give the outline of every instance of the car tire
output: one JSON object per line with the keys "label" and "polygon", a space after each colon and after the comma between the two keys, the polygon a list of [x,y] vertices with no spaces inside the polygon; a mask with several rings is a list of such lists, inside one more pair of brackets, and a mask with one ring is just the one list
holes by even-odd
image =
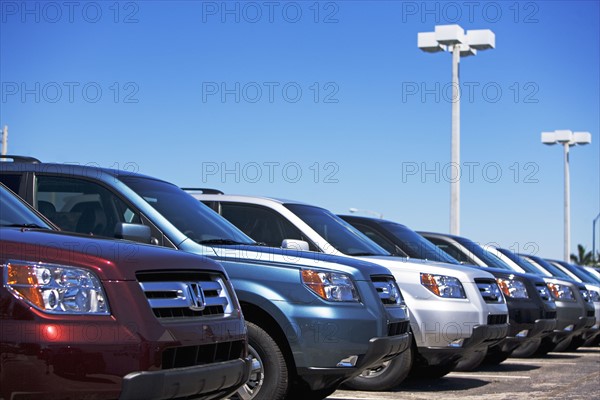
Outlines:
{"label": "car tire", "polygon": [[528,358],[534,356],[537,352],[543,340],[539,339],[533,339],[520,345],[512,351],[511,357],[522,358]]}
{"label": "car tire", "polygon": [[571,338],[565,339],[556,344],[550,351],[556,352],[560,352],[567,351],[572,342],[573,338],[569,337]]}
{"label": "car tire", "polygon": [[455,368],[456,371],[460,371],[465,372],[471,371],[479,367],[484,360],[486,356],[487,352],[487,348],[482,351],[473,352],[469,354],[465,357],[459,361]]}
{"label": "car tire", "polygon": [[370,368],[364,371],[359,375],[345,382],[343,387],[355,390],[366,391],[384,391],[394,388],[407,378],[411,370],[413,362],[413,349],[411,345],[409,348],[402,353],[388,361],[384,362],[380,365],[376,367]]}
{"label": "car tire", "polygon": [[289,385],[289,374],[283,353],[273,338],[265,331],[257,325],[247,321],[249,354],[252,356],[252,368],[249,379],[236,393],[235,398],[239,400],[285,400]]}
{"label": "car tire", "polygon": [[488,352],[483,362],[484,364],[491,365],[498,365],[504,361],[512,355],[512,351],[508,352],[500,351],[502,350],[496,350],[498,351]]}
{"label": "car tire", "polygon": [[582,336],[583,335],[578,335],[580,336],[573,337],[570,344],[566,347],[565,351],[576,351],[579,347],[583,346],[586,341]]}

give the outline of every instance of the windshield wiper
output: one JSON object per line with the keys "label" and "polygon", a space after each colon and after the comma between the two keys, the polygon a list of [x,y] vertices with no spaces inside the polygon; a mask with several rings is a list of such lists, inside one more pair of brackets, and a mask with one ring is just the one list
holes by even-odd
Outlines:
{"label": "windshield wiper", "polygon": [[382,254],[378,254],[370,252],[356,252],[354,253],[347,253],[347,255],[352,256],[375,256],[380,255]]}
{"label": "windshield wiper", "polygon": [[203,240],[197,241],[199,244],[212,245],[251,245],[254,243],[248,243],[240,242],[228,239],[211,239],[207,240]]}
{"label": "windshield wiper", "polygon": [[25,228],[44,229],[50,229],[49,227],[41,226],[37,224],[33,223],[16,223],[12,224],[4,224],[0,225],[0,226],[5,227]]}

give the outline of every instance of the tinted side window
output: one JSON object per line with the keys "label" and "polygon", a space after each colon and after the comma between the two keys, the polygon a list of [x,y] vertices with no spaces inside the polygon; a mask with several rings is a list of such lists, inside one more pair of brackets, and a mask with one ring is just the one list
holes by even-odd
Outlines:
{"label": "tinted side window", "polygon": [[68,231],[107,237],[114,237],[116,224],[121,222],[140,223],[140,216],[123,201],[106,188],[96,183],[80,179],[38,175],[36,179],[35,207],[43,214],[63,230]]}
{"label": "tinted side window", "polygon": [[408,256],[392,242],[387,239],[374,229],[369,226],[357,222],[353,222],[352,225],[366,235],[369,239],[373,241],[390,253],[394,255],[398,255],[404,257]]}
{"label": "tinted side window", "polygon": [[261,206],[221,202],[221,212],[222,216],[231,222],[239,229],[256,241],[265,243],[271,247],[281,247],[283,239],[292,239],[301,240],[309,242],[309,250],[316,251],[315,247],[301,232],[301,231],[276,212]]}
{"label": "tinted side window", "polygon": [[466,255],[455,246],[442,240],[435,238],[426,238],[433,243],[439,248],[460,262],[470,264],[474,264]]}
{"label": "tinted side window", "polygon": [[19,195],[19,191],[21,179],[21,174],[0,174],[0,182],[1,182],[15,193]]}

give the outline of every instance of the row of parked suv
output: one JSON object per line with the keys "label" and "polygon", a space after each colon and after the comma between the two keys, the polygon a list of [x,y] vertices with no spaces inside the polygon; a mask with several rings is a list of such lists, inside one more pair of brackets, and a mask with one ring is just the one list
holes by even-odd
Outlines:
{"label": "row of parked suv", "polygon": [[[423,234],[438,247],[404,226],[387,221],[335,215],[319,207],[277,199],[228,195],[209,189],[183,189],[162,180],[130,172],[91,167],[43,163],[30,157],[8,156],[0,164],[0,181],[25,201],[27,205],[2,186],[0,265],[2,269],[0,291],[0,398],[26,398],[49,392],[59,396],[94,394],[95,398],[218,398],[233,395],[240,399],[323,399],[342,385],[363,390],[389,390],[409,376],[436,378],[456,369],[471,370],[484,361],[498,363],[514,354],[525,356],[597,342],[600,307],[598,281],[575,280],[574,273],[561,276],[528,260],[526,268],[519,263],[523,258],[469,243],[456,246],[463,238],[442,236],[446,244],[435,242],[436,234]],[[451,247],[460,249],[464,259],[445,253]]]}

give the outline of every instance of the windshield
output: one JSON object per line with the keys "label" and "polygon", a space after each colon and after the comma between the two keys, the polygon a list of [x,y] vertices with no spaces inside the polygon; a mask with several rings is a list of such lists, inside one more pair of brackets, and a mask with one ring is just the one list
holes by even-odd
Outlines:
{"label": "windshield", "polygon": [[552,276],[570,280],[574,280],[570,276],[555,266],[538,257],[534,256],[527,256],[530,260],[534,262],[549,273]]}
{"label": "windshield", "polygon": [[195,242],[209,245],[250,244],[255,244],[255,242],[211,209],[176,186],[166,182],[140,177],[124,176],[120,179],[167,219],[180,231]]}
{"label": "windshield", "polygon": [[503,261],[497,257],[488,252],[480,246],[474,242],[468,239],[461,237],[455,239],[472,253],[481,260],[489,267],[507,270],[512,270],[512,268]]}
{"label": "windshield", "polygon": [[32,211],[16,196],[3,186],[0,184],[0,227],[25,227],[51,229],[49,225]]}
{"label": "windshield", "polygon": [[385,222],[381,224],[390,233],[395,236],[398,240],[396,243],[409,257],[453,264],[459,264],[459,262],[441,249],[411,229],[403,225],[391,222]]}
{"label": "windshield", "polygon": [[332,246],[339,251],[344,254],[352,256],[366,256],[377,255],[388,256],[391,254],[372,241],[355,228],[332,213],[327,210],[318,207],[296,204],[284,204],[284,206],[294,213],[322,237]]}
{"label": "windshield", "polygon": [[496,249],[503,254],[520,267],[527,273],[538,275],[544,275],[542,271],[526,259],[517,255],[511,251],[503,248]]}
{"label": "windshield", "polygon": [[584,269],[571,264],[563,263],[558,263],[575,275],[584,282],[589,283],[593,283],[597,284],[600,283],[600,280],[591,273]]}

